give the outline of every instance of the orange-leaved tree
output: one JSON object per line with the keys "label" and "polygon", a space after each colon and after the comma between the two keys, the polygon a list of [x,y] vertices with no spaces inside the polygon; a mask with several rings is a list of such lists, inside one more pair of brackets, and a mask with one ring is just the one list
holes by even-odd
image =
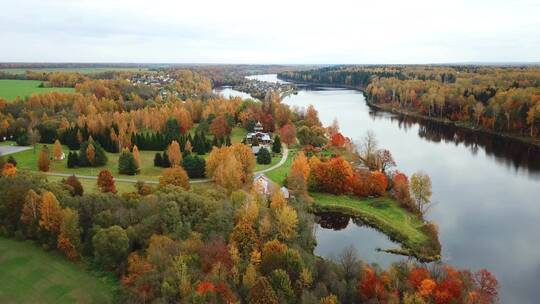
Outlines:
{"label": "orange-leaved tree", "polygon": [[44,229],[54,234],[59,233],[62,220],[62,211],[58,201],[53,193],[46,190],[42,195],[42,200],[39,211],[40,215],[39,225]]}
{"label": "orange-leaved tree", "polygon": [[179,143],[175,140],[173,140],[169,146],[167,150],[168,157],[171,164],[171,167],[175,167],[180,166],[180,165],[182,161],[182,155]]}
{"label": "orange-leaved tree", "polygon": [[182,167],[178,166],[177,167],[169,168],[163,170],[162,175],[159,180],[160,186],[172,185],[181,187],[186,190],[190,189],[189,178],[185,170]]}
{"label": "orange-leaved tree", "polygon": [[45,172],[49,171],[50,165],[50,160],[49,151],[46,145],[45,145],[40,152],[38,159],[38,169],[43,172]]}
{"label": "orange-leaved tree", "polygon": [[69,260],[75,260],[79,257],[78,248],[80,245],[80,239],[79,218],[78,213],[73,210],[69,208],[65,208],[67,209],[62,210],[62,222],[60,228],[60,234],[58,235],[57,246],[65,255]]}
{"label": "orange-leaved tree", "polygon": [[97,185],[99,190],[104,193],[110,192],[111,193],[116,193],[117,191],[115,185],[114,179],[110,171],[107,170],[103,170],[99,172],[97,181]]}
{"label": "orange-leaved tree", "polygon": [[336,157],[326,162],[322,162],[318,165],[313,173],[314,179],[318,190],[324,192],[336,194],[345,194],[351,192],[351,185],[353,177],[353,171],[349,162],[340,157]]}
{"label": "orange-leaved tree", "polygon": [[54,142],[53,149],[53,156],[54,160],[61,160],[62,158],[63,153],[61,144],[59,140],[58,139]]}

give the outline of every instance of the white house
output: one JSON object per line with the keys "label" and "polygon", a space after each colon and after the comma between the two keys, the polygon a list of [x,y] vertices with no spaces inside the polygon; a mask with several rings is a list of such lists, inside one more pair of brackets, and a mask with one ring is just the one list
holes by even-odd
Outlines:
{"label": "white house", "polygon": [[[254,179],[253,183],[255,188],[257,192],[267,197],[271,196],[278,189],[279,185],[278,185],[271,180],[264,174],[257,174]],[[285,198],[285,199],[289,199],[290,198],[290,194],[287,188],[285,187],[284,187],[279,188],[279,189]]]}

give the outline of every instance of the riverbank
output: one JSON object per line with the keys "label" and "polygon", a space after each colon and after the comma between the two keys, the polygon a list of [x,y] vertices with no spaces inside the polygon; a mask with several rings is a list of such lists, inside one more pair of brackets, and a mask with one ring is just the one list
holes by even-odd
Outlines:
{"label": "riverbank", "polygon": [[394,107],[392,104],[377,104],[369,101],[363,88],[349,85],[311,82],[301,81],[278,76],[278,79],[298,84],[325,87],[331,87],[355,90],[362,92],[366,99],[366,103],[372,108],[382,111],[404,116],[437,123],[462,129],[467,131],[480,133],[518,141],[522,143],[533,145],[540,148],[540,140],[528,137],[525,137],[510,133],[494,131],[463,122],[449,120],[449,119],[423,115],[416,112]]}
{"label": "riverbank", "polygon": [[435,122],[441,124],[458,128],[472,132],[476,132],[507,139],[515,140],[523,143],[532,145],[540,147],[540,141],[532,138],[519,136],[514,134],[499,132],[494,131],[480,127],[474,126],[464,122],[456,121],[449,120],[449,119],[423,115],[416,112],[394,107],[392,104],[378,104],[369,102],[366,97],[366,102],[370,107],[378,110],[383,111],[414,118],[419,119],[425,121]]}
{"label": "riverbank", "polygon": [[431,224],[425,222],[417,216],[401,208],[396,201],[389,197],[371,198],[364,199],[321,193],[310,193],[314,200],[313,209],[313,213],[338,213],[359,219],[365,224],[387,235],[391,240],[400,244],[402,248],[386,249],[380,250],[390,253],[411,256],[422,262],[431,262],[440,260],[441,256],[441,246],[436,232]]}

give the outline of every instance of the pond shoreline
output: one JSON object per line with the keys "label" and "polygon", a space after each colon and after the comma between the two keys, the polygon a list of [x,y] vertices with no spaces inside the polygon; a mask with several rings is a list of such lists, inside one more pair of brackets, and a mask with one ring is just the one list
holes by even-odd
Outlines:
{"label": "pond shoreline", "polygon": [[[426,223],[421,219],[414,215],[410,214],[399,206],[395,207],[400,209],[408,216],[424,224],[416,228],[411,222],[410,228],[415,230],[416,233],[422,235],[423,241],[419,242],[401,229],[396,222],[387,222],[378,215],[363,208],[345,205],[338,202],[323,202],[316,197],[312,207],[312,213],[316,214],[329,213],[335,213],[359,219],[365,225],[371,227],[387,236],[392,241],[400,244],[402,248],[382,249],[378,249],[378,251],[407,256],[416,258],[419,262],[432,262],[441,260],[441,246],[437,234],[431,233],[427,227],[431,223]],[[363,200],[355,198],[351,198],[355,203],[362,204],[366,204],[370,201],[369,199]],[[385,200],[392,200],[386,197]]]}

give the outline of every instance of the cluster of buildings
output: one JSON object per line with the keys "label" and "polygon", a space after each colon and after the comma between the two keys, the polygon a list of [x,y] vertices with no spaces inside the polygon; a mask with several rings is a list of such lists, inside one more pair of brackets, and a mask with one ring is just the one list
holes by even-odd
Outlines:
{"label": "cluster of buildings", "polygon": [[250,146],[254,155],[258,155],[260,148],[267,148],[270,152],[273,141],[270,133],[266,133],[261,123],[257,122],[254,128],[253,132],[248,132],[245,139],[245,143]]}
{"label": "cluster of buildings", "polygon": [[134,84],[138,84],[147,85],[155,87],[161,87],[174,82],[175,80],[171,75],[167,74],[143,74],[141,75],[136,75],[130,78],[126,79],[127,81],[132,83]]}

